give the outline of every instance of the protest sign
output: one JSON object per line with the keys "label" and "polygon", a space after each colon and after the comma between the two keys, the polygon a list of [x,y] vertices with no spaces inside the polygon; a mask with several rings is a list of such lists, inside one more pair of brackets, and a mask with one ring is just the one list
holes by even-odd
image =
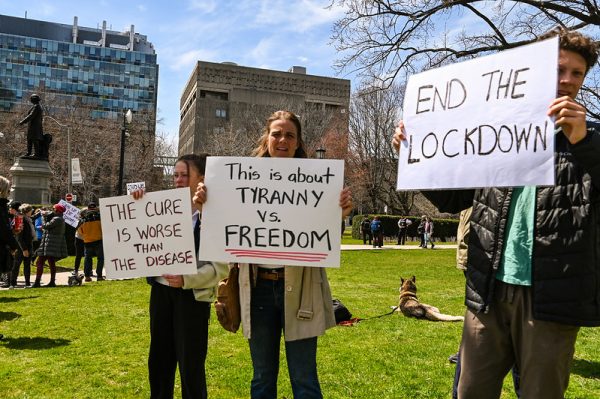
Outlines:
{"label": "protest sign", "polygon": [[470,188],[500,186],[554,185],[554,124],[547,111],[557,92],[558,42],[556,38],[428,71],[410,77],[406,90],[403,113],[407,139],[401,143],[397,186],[398,190],[417,189]]}
{"label": "protest sign", "polygon": [[80,209],[66,201],[61,199],[58,203],[64,206],[66,210],[63,214],[63,218],[65,223],[75,228],[79,227],[78,226],[80,213]]}
{"label": "protest sign", "polygon": [[340,267],[341,211],[339,200],[343,184],[343,161],[278,158],[208,157],[205,178],[207,190],[207,201],[203,206],[199,258],[214,261],[245,262],[261,264]]}
{"label": "protest sign", "polygon": [[128,183],[126,184],[127,194],[129,195],[133,192],[138,190],[140,189],[145,190],[145,182],[140,182]]}
{"label": "protest sign", "polygon": [[100,206],[106,276],[112,279],[173,274],[178,275],[196,273],[196,257],[194,251],[194,246],[190,195],[189,188],[178,189],[147,193],[139,200],[134,200],[130,195],[100,199]]}

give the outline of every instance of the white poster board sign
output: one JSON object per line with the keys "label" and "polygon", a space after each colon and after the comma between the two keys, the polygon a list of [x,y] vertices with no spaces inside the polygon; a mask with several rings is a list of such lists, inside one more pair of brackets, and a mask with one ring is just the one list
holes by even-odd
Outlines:
{"label": "white poster board sign", "polygon": [[263,264],[332,267],[339,267],[340,261],[341,227],[341,208],[338,203],[343,185],[343,161],[284,158],[210,157],[207,160],[205,180],[207,191],[207,202],[203,205],[201,229],[200,257],[207,260]]}
{"label": "white poster board sign", "polygon": [[140,189],[145,190],[145,182],[143,181],[141,182],[128,183],[126,184],[127,194],[129,195],[133,192],[138,190]]}
{"label": "white poster board sign", "polygon": [[410,77],[406,90],[403,113],[407,139],[401,144],[397,185],[398,190],[490,187],[505,186],[554,185],[554,124],[547,111],[557,92],[558,39],[548,40],[428,71]]}
{"label": "white poster board sign", "polygon": [[79,158],[72,158],[71,162],[72,180],[72,184],[83,184],[83,179],[80,167],[80,163]]}
{"label": "white poster board sign", "polygon": [[130,195],[100,199],[100,207],[106,276],[111,279],[127,278],[171,274],[178,275],[196,273],[196,257],[194,251],[194,245],[190,193],[188,187],[170,190],[147,193],[139,200],[134,200]]}
{"label": "white poster board sign", "polygon": [[61,199],[58,203],[65,207],[66,211],[64,212],[63,217],[65,223],[77,229],[79,223],[80,209],[66,201]]}

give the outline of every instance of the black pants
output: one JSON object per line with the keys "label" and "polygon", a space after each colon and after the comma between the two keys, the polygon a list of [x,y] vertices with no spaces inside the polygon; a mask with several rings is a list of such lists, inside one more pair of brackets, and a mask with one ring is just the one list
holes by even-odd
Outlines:
{"label": "black pants", "polygon": [[[29,256],[26,257],[23,253],[21,249],[18,249],[14,257],[13,265],[10,276],[10,285],[15,286],[17,285],[17,280],[20,270],[20,266],[23,262],[23,269],[25,281],[26,286],[30,284],[31,266],[31,257]],[[29,248],[29,254],[32,255],[32,248]]]}
{"label": "black pants", "polygon": [[74,270],[75,274],[77,274],[80,268],[82,257],[83,259],[84,253],[84,243],[83,239],[82,239],[75,237],[74,243],[75,247],[75,253]]}
{"label": "black pants", "polygon": [[208,333],[208,322],[210,314],[210,303],[196,301],[192,291],[179,288],[172,288],[158,283],[154,283],[151,290],[150,303],[150,329],[151,339],[148,363],[151,398],[172,398],[173,394],[176,368],[178,364],[181,379],[182,399],[193,398],[207,398],[207,394],[205,370],[205,361],[207,353]]}

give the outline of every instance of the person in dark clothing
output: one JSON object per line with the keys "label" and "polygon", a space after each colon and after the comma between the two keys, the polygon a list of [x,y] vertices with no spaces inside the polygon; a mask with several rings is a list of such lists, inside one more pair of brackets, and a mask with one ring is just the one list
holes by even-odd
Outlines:
{"label": "person in dark clothing", "polygon": [[400,217],[398,221],[398,240],[397,245],[405,245],[408,227],[412,224],[412,222],[409,218],[405,217]]}
{"label": "person in dark clothing", "polygon": [[[555,185],[547,187],[488,188],[452,191],[421,191],[440,211],[454,213],[473,205],[466,274],[466,313],[460,352],[462,369],[458,386],[458,396],[462,399],[499,398],[504,377],[515,364],[520,372],[521,395],[525,398],[563,398],[566,392],[579,326],[600,326],[600,253],[597,246],[600,232],[600,129],[598,125],[586,122],[586,109],[575,100],[586,74],[598,61],[598,45],[591,39],[576,32],[561,31],[553,33],[559,35],[558,84],[557,98],[549,105],[548,115],[555,118]],[[401,121],[392,140],[396,148],[407,137]]]}
{"label": "person in dark clothing", "polygon": [[64,206],[60,204],[54,204],[54,213],[49,213],[44,216],[45,220],[43,226],[43,236],[39,247],[36,253],[38,257],[36,265],[36,278],[32,287],[37,288],[41,287],[41,279],[45,261],[48,261],[51,274],[51,281],[44,287],[56,287],[55,279],[56,273],[56,266],[55,262],[68,256],[66,243],[64,235],[65,229],[65,222],[63,218],[63,214],[66,210]]}
{"label": "person in dark clothing", "polygon": [[[210,262],[197,260],[197,274],[181,275],[164,275],[146,279],[151,286],[149,313],[150,317],[150,346],[148,360],[148,368],[151,399],[162,399],[173,398],[176,371],[179,367],[182,399],[197,399],[207,398],[207,392],[205,362],[208,349],[208,329],[210,314],[210,304],[215,300],[216,284],[228,274],[228,264],[220,262]],[[174,165],[173,181],[176,188],[189,188],[191,198],[199,182],[204,180],[207,154],[185,154],[178,158]],[[194,228],[194,243],[197,256],[199,251],[201,214],[198,210],[189,208],[190,214]],[[144,194],[143,189],[131,193],[134,199],[139,200]]]}
{"label": "person in dark clothing", "polygon": [[27,204],[23,204],[19,206],[19,212],[22,219],[22,227],[20,232],[17,236],[17,240],[19,244],[20,248],[16,253],[14,259],[13,266],[10,277],[10,287],[17,287],[17,280],[20,270],[21,263],[23,263],[23,270],[26,287],[30,286],[31,262],[31,257],[33,253],[33,243],[36,237],[35,229],[31,217],[33,209],[31,205]]}
{"label": "person in dark clothing", "polygon": [[381,222],[379,216],[375,216],[373,221],[371,223],[371,233],[373,237],[373,247],[377,247],[381,248],[383,245],[383,227]]}
{"label": "person in dark clothing", "polygon": [[[8,254],[15,253],[18,248],[18,244],[10,227],[8,213],[8,197],[10,190],[10,181],[4,177],[0,175],[0,273],[8,272],[10,266],[6,262]],[[2,339],[4,335],[0,334],[0,339]]]}
{"label": "person in dark clothing", "polygon": [[371,227],[370,228],[371,222],[368,217],[365,217],[361,223],[361,229],[363,240],[363,244],[367,244],[367,239],[370,246],[372,244],[372,240]]}

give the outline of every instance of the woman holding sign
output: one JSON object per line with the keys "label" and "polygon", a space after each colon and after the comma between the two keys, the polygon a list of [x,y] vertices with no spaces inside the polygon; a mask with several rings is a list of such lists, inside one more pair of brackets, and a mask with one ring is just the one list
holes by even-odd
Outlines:
{"label": "woman holding sign", "polygon": [[[326,329],[335,326],[330,288],[324,268],[277,265],[255,265],[241,264],[239,277],[242,324],[244,336],[248,339],[254,371],[251,387],[251,398],[276,398],[281,334],[284,330],[286,355],[293,394],[295,398],[322,398],[317,372],[316,356],[318,336],[324,334]],[[287,111],[277,111],[269,117],[258,145],[253,154],[259,157],[294,158],[308,158],[301,133],[301,124],[296,115]],[[339,204],[344,218],[350,213],[352,206],[351,194],[347,188],[341,192]],[[206,201],[206,186],[200,182],[194,200],[199,207]]]}
{"label": "woman holding sign", "polygon": [[[216,284],[227,275],[228,268],[226,263],[197,261],[197,273],[189,275],[164,275],[147,279],[152,286],[150,297],[150,346],[148,363],[151,398],[173,398],[176,369],[178,365],[181,381],[182,398],[207,398],[207,392],[205,372],[205,364],[208,342],[208,323],[210,315],[210,304],[214,299]],[[203,181],[207,154],[187,154],[178,158],[175,164],[173,174],[175,188],[189,187],[191,197],[196,186]],[[199,237],[200,213],[190,208],[190,216],[193,222],[196,252],[198,251]],[[141,189],[132,193],[135,199],[140,199],[145,191]]]}

